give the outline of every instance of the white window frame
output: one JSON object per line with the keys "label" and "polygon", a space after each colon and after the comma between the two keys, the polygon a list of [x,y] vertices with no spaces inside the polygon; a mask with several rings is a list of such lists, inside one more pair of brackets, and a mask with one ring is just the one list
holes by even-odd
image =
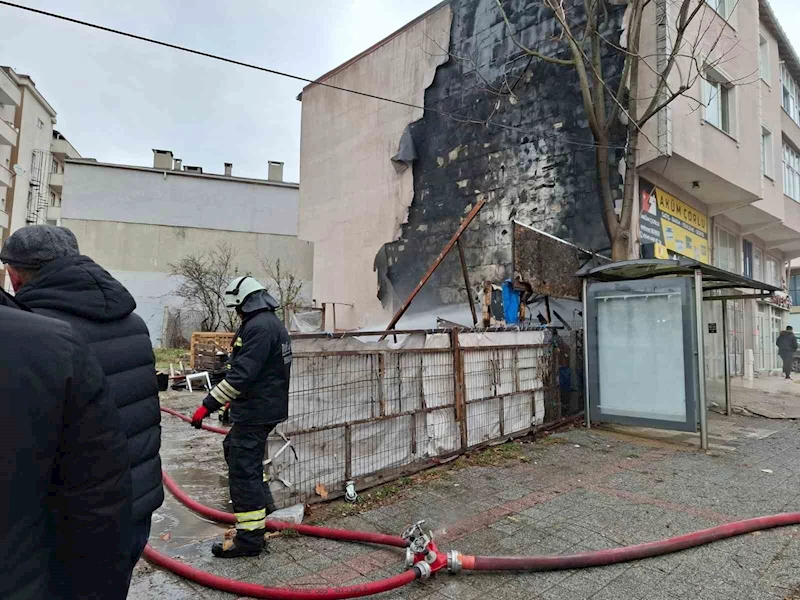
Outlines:
{"label": "white window frame", "polygon": [[730,84],[728,78],[715,70],[708,68],[702,80],[703,100],[704,107],[703,117],[706,122],[730,136],[735,138],[735,86]]}
{"label": "white window frame", "polygon": [[732,4],[732,0],[705,0],[707,5],[720,15],[722,18],[727,19],[730,17],[730,5]]}
{"label": "white window frame", "polygon": [[800,153],[784,140],[783,145],[782,159],[783,165],[783,187],[784,195],[800,203]]}
{"label": "white window frame", "polygon": [[770,49],[769,39],[761,33],[759,36],[759,66],[760,78],[767,83],[770,84],[771,80],[771,69],[769,53]]}
{"label": "white window frame", "polygon": [[774,144],[772,131],[767,127],[762,124],[761,131],[761,167],[762,175],[774,181]]}
{"label": "white window frame", "polygon": [[756,281],[763,282],[764,272],[764,261],[763,254],[762,250],[754,245],[753,248],[753,279]]}
{"label": "white window frame", "polygon": [[800,125],[800,89],[797,84],[788,71],[785,64],[782,64],[780,69],[781,77],[781,105],[784,110],[796,124]]}
{"label": "white window frame", "polygon": [[[736,234],[716,224],[714,231],[714,266],[728,271],[734,273],[741,274],[742,262],[741,254],[742,254],[740,237]],[[720,242],[721,234],[724,234],[728,242],[732,242],[732,245],[723,246]],[[726,255],[731,254],[725,258],[727,264],[723,265],[721,259],[721,252],[724,248]]]}
{"label": "white window frame", "polygon": [[[765,256],[765,266],[768,266],[765,270],[765,279],[764,283],[768,283],[777,287],[781,287],[782,283],[781,268],[781,261],[767,253]],[[773,278],[772,267],[773,263],[775,265],[774,270],[774,276]]]}

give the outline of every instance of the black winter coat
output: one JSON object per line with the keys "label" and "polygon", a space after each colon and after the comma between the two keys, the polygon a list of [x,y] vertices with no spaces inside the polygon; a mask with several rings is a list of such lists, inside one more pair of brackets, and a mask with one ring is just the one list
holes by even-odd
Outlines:
{"label": "black winter coat", "polygon": [[229,371],[224,380],[214,387],[204,402],[205,407],[214,412],[229,401],[231,422],[250,424],[276,424],[288,419],[288,398],[292,355],[290,337],[284,325],[271,309],[244,316],[242,324],[234,338],[234,344],[228,367]]}
{"label": "black winter coat", "polygon": [[124,286],[88,257],[62,257],[46,264],[35,278],[17,291],[16,298],[35,312],[68,322],[82,335],[99,360],[108,382],[110,396],[119,409],[123,431],[128,439],[133,487],[133,517],[136,522],[142,521],[162,504],[164,497],[161,477],[160,448],[160,410],[153,352],[148,330],[142,319],[133,312],[137,304]]}
{"label": "black winter coat", "polygon": [[783,330],[775,342],[779,349],[779,353],[791,354],[798,349],[798,343],[793,331]]}
{"label": "black winter coat", "polygon": [[79,600],[124,599],[127,591],[131,541],[131,485],[125,436],[121,431],[117,409],[106,393],[102,369],[78,335],[66,324],[21,310],[0,290],[0,401],[3,415],[0,425],[0,534],[0,598],[7,600]]}

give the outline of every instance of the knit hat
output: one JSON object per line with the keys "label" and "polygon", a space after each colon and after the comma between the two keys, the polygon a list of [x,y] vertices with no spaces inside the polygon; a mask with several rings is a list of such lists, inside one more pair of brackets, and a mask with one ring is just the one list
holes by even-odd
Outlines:
{"label": "knit hat", "polygon": [[77,239],[72,231],[66,228],[48,225],[33,225],[19,229],[5,241],[0,252],[0,261],[14,267],[26,269],[38,269],[48,262],[63,257],[80,255]]}

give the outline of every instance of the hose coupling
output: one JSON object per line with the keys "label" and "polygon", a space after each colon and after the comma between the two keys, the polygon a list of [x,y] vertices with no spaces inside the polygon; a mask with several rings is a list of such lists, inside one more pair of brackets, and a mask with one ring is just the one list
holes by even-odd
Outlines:
{"label": "hose coupling", "polygon": [[421,580],[426,580],[430,578],[432,574],[432,570],[431,566],[427,563],[423,561],[419,561],[413,566],[418,572]]}
{"label": "hose coupling", "polygon": [[406,548],[405,563],[406,568],[410,568],[413,567],[416,561],[414,552],[410,548]]}
{"label": "hose coupling", "polygon": [[426,521],[422,520],[411,526],[403,533],[402,538],[408,541],[410,548],[414,555],[423,555],[427,553],[430,544],[432,540],[432,536],[424,531],[423,526]]}
{"label": "hose coupling", "polygon": [[463,566],[460,553],[456,550],[452,550],[447,553],[447,567],[448,571],[452,574],[457,574],[462,570]]}

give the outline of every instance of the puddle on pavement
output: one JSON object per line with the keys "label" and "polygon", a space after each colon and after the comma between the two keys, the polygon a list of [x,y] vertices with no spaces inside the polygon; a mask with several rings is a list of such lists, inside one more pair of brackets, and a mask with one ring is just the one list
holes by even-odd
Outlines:
{"label": "puddle on pavement", "polygon": [[172,557],[191,557],[200,555],[200,545],[210,539],[221,538],[227,527],[204,519],[193,513],[171,498],[167,498],[164,504],[154,513],[149,543],[157,550]]}

